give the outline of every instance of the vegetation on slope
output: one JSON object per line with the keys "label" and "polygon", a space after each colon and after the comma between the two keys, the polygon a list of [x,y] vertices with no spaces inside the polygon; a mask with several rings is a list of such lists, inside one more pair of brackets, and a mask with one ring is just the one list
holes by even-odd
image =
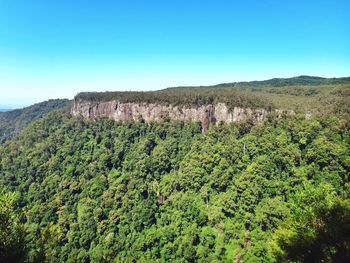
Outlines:
{"label": "vegetation on slope", "polygon": [[86,92],[80,93],[74,98],[78,101],[80,100],[89,101],[95,103],[106,101],[115,100],[122,102],[147,103],[151,103],[181,106],[188,107],[197,107],[208,104],[225,103],[231,108],[236,107],[250,108],[281,109],[292,110],[298,113],[305,113],[309,112],[314,115],[350,113],[350,78],[338,78],[328,79],[315,77],[301,76],[301,77],[286,79],[275,79],[264,81],[242,82],[236,83],[220,84],[215,86],[199,87],[179,87],[147,92]]}
{"label": "vegetation on slope", "polygon": [[0,112],[0,144],[11,138],[20,132],[26,126],[33,121],[43,117],[47,113],[57,109],[66,107],[71,104],[68,100],[62,99],[58,99],[54,100],[51,100],[35,104],[31,106],[22,109],[18,109],[4,112]]}
{"label": "vegetation on slope", "polygon": [[307,76],[303,75],[303,76],[294,77],[290,78],[275,78],[267,80],[261,81],[239,82],[227,83],[219,84],[212,87],[276,87],[299,86],[310,86],[327,85],[350,84],[350,77],[336,78],[326,78],[311,76]]}
{"label": "vegetation on slope", "polygon": [[77,100],[82,100],[94,102],[100,102],[104,101],[117,100],[121,102],[148,103],[171,105],[189,107],[198,107],[203,105],[214,104],[221,102],[226,103],[229,107],[260,108],[271,108],[272,104],[269,99],[265,99],[258,95],[250,92],[237,89],[227,88],[222,89],[202,88],[187,88],[185,89],[171,89],[155,91],[141,92],[86,92],[80,93],[74,98]]}
{"label": "vegetation on slope", "polygon": [[23,262],[26,257],[25,226],[20,223],[18,215],[14,210],[15,205],[17,200],[16,194],[12,193],[5,193],[0,190],[0,262]]}
{"label": "vegetation on slope", "polygon": [[350,260],[349,253],[350,249],[349,220],[350,133],[349,120],[344,117],[319,117],[309,120],[294,115],[280,120],[268,120],[262,125],[253,126],[249,123],[213,127],[205,134],[198,123],[167,122],[155,123],[118,123],[108,120],[102,120],[95,122],[72,118],[69,114],[60,111],[48,114],[45,118],[32,124],[17,138],[0,146],[0,187],[5,191],[18,193],[18,210],[23,211],[21,219],[26,228],[27,260],[55,262],[119,262],[123,261],[160,262],[278,262],[294,261],[311,262],[345,262]]}

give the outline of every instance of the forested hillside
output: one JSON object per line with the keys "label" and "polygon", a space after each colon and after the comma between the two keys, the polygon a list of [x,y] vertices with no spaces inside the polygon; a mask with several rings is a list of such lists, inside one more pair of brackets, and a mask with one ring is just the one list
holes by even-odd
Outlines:
{"label": "forested hillside", "polygon": [[302,114],[279,119],[268,119],[259,126],[248,122],[237,124],[217,126],[202,134],[199,123],[185,123],[166,120],[158,123],[129,122],[117,123],[109,120],[91,121],[72,117],[64,111],[56,111],[29,125],[18,137],[0,146],[0,200],[1,206],[2,230],[7,229],[5,242],[1,243],[0,261],[15,262],[25,258],[30,262],[290,262],[348,262],[350,258],[350,119],[344,114],[319,116],[307,121]]}
{"label": "forested hillside", "polygon": [[88,101],[94,103],[116,100],[123,103],[139,103],[171,105],[182,107],[197,107],[210,104],[225,103],[231,110],[235,107],[248,108],[254,109],[259,108],[263,108],[269,110],[278,109],[291,110],[298,113],[305,113],[309,112],[315,115],[350,113],[350,78],[326,78],[303,76],[285,79],[274,79],[263,81],[241,82],[221,84],[212,86],[190,87],[174,87],[156,91],[138,92],[83,92],[76,95],[75,101]]}
{"label": "forested hillside", "polygon": [[279,87],[296,86],[300,85],[305,86],[333,85],[344,84],[350,84],[350,77],[336,78],[327,78],[312,76],[303,75],[303,76],[294,77],[290,78],[275,78],[267,80],[260,81],[240,82],[227,83],[219,84],[212,87]]}
{"label": "forested hillside", "polygon": [[26,126],[33,121],[43,117],[47,113],[57,109],[68,107],[70,103],[68,99],[58,99],[54,100],[51,100],[35,104],[31,106],[20,109],[5,111],[0,113],[0,144],[11,138],[20,132]]}

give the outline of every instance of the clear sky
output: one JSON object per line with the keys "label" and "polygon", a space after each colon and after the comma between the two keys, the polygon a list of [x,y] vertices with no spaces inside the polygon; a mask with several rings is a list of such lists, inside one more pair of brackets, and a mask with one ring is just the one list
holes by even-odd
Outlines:
{"label": "clear sky", "polygon": [[20,107],[51,98],[71,98],[79,91],[132,90],[150,90],[179,85],[204,85],[243,80],[257,80],[275,77],[290,77],[300,75],[315,75],[329,77],[350,76],[350,0],[344,0],[245,0],[237,1],[211,0],[138,0],[113,1],[65,0],[0,0],[0,108]]}

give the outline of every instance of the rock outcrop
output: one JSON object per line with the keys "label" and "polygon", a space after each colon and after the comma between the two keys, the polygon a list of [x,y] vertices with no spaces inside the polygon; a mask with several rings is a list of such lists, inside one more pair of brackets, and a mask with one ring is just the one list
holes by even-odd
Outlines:
{"label": "rock outcrop", "polygon": [[[122,103],[118,101],[98,102],[100,103],[80,100],[75,100],[71,112],[73,116],[81,116],[90,119],[110,118],[116,121],[122,121],[122,122],[130,120],[138,121],[143,120],[146,122],[157,121],[167,118],[183,121],[194,121],[201,122],[203,131],[206,131],[210,125],[215,125],[221,122],[230,123],[240,122],[250,120],[257,123],[262,122],[269,112],[263,108],[255,109],[235,107],[231,110],[223,103],[218,103],[214,105],[205,105],[198,107],[182,107],[169,105],[138,103]],[[276,110],[275,112],[278,117],[284,112],[280,110]]]}

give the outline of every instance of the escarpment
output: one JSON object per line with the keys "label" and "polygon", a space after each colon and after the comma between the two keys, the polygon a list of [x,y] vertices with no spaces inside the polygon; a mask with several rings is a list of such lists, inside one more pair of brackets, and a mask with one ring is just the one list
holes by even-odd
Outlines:
{"label": "escarpment", "polygon": [[222,103],[204,105],[197,107],[189,107],[157,104],[153,103],[142,103],[120,102],[116,100],[103,102],[96,102],[86,101],[78,99],[74,101],[74,102],[71,112],[73,116],[81,116],[88,119],[92,119],[96,120],[102,118],[109,118],[116,121],[120,121],[124,122],[129,120],[138,121],[142,120],[146,122],[156,121],[160,121],[164,119],[169,118],[173,120],[201,122],[203,131],[206,131],[211,125],[215,125],[221,122],[228,123],[235,123],[250,120],[256,123],[262,122],[268,113],[274,113],[278,116],[280,116],[285,112],[281,110],[269,111],[263,108],[256,108],[256,109],[236,107],[230,109],[226,104]]}

